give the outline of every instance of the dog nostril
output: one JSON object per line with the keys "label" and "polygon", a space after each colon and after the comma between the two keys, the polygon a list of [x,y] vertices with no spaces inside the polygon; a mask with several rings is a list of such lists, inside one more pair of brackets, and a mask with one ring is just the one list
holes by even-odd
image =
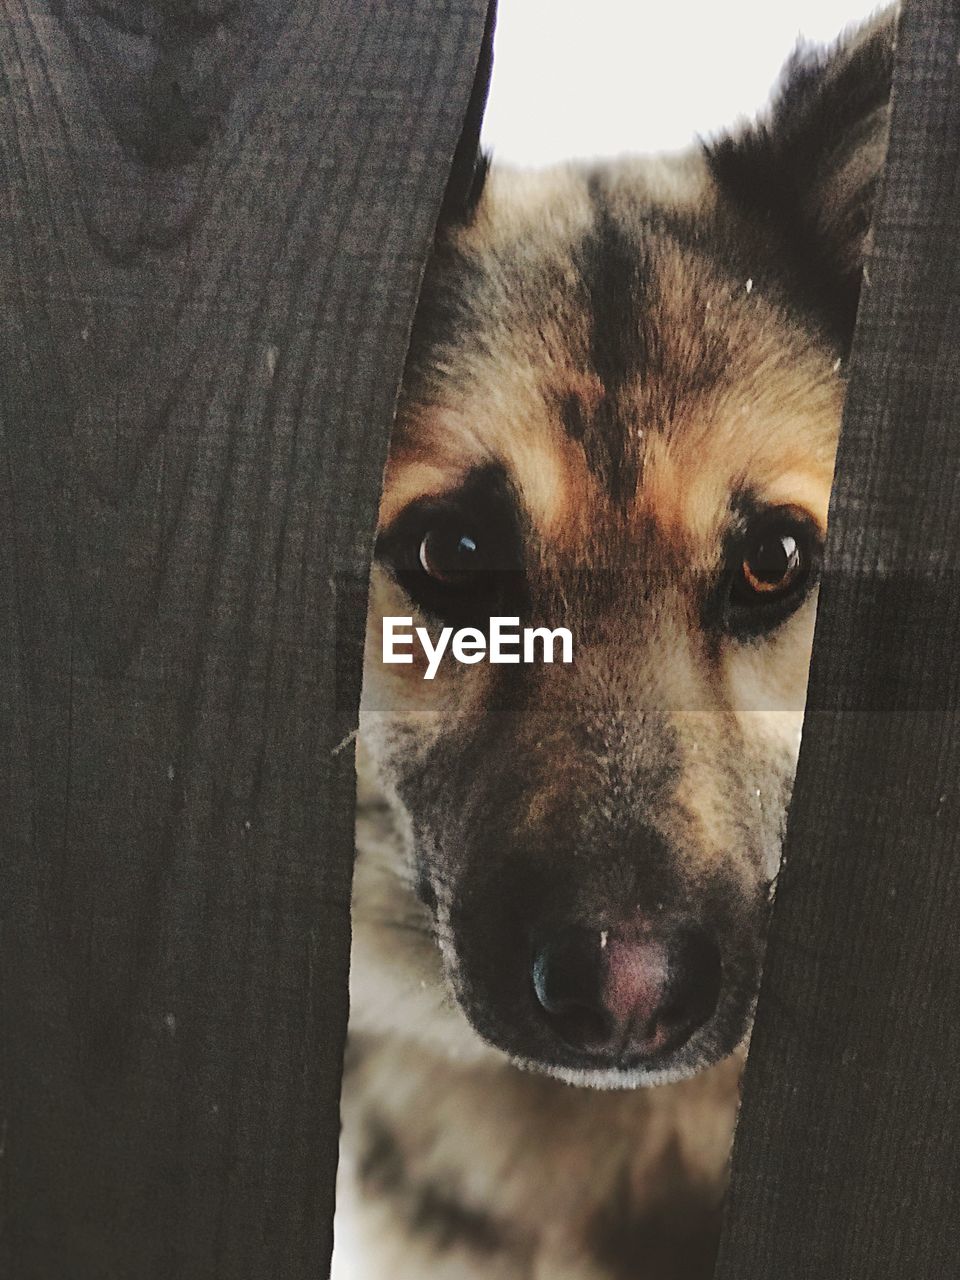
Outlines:
{"label": "dog nostril", "polygon": [[532,969],[534,990],[541,1009],[560,1038],[573,1047],[585,1049],[607,1043],[614,1031],[612,1020],[603,1005],[594,952],[600,949],[599,936],[584,930],[568,929],[541,947],[535,955]]}
{"label": "dog nostril", "polygon": [[714,1014],[720,996],[722,969],[720,952],[715,942],[697,928],[675,928],[660,938],[649,928],[634,926],[628,929],[597,931],[573,927],[560,930],[535,951],[532,969],[533,987],[540,1010],[554,1034],[571,1048],[606,1060],[654,1056],[678,1049]]}

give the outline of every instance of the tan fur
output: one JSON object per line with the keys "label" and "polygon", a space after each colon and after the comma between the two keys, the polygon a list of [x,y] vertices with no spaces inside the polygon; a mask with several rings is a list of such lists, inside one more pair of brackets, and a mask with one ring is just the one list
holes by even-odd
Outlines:
{"label": "tan fur", "polygon": [[[395,838],[382,830],[361,840],[355,922],[352,1074],[347,1080],[345,1124],[357,1130],[349,1161],[363,1163],[363,1129],[380,1110],[391,1131],[408,1136],[403,1186],[377,1186],[376,1175],[344,1192],[370,1258],[366,1275],[349,1280],[492,1277],[607,1276],[585,1243],[626,1179],[632,1218],[656,1213],[665,1189],[661,1165],[672,1160],[685,1187],[704,1187],[696,1230],[709,1231],[722,1185],[736,1101],[737,1065],[727,1062],[694,1081],[629,1095],[583,1095],[558,1082],[520,1075],[496,1053],[477,1044],[445,994],[439,953],[422,924],[397,919],[395,875],[370,870],[392,853],[375,845]],[[631,519],[694,564],[711,564],[727,495],[744,478],[771,501],[800,504],[824,521],[842,390],[828,353],[815,351],[756,298],[730,296],[729,289],[670,261],[662,267],[670,333],[677,341],[670,367],[695,370],[715,324],[726,348],[744,353],[721,384],[685,396],[666,420],[657,382],[636,387],[632,411],[640,434],[650,422],[641,486]],[[598,484],[550,411],[572,383],[587,407],[598,393],[564,363],[510,342],[487,356],[490,367],[474,374],[478,394],[401,423],[384,490],[383,523],[413,500],[450,491],[470,466],[493,459],[505,465],[542,537],[587,558],[604,507]],[[698,744],[705,767],[691,764],[676,800],[688,847],[709,861],[727,841],[731,813],[707,762],[727,748],[722,724],[691,709],[699,702],[695,655],[676,649],[669,655],[678,729]],[[804,685],[782,681],[783,653],[774,645],[758,671],[756,656],[731,655],[709,679],[724,681],[723,703],[736,709],[759,688],[785,705],[785,723],[769,712],[737,711],[758,749],[795,750]],[[445,1249],[397,1236],[391,1224],[397,1211],[432,1187],[455,1188],[458,1200],[505,1224],[503,1248],[478,1261],[473,1250]],[[520,217],[540,224],[567,182],[566,209],[576,212],[578,181],[573,173],[548,176],[540,186],[525,174],[511,191],[503,174],[476,229],[479,253],[495,233],[515,235]],[[425,683],[422,661],[387,674],[373,662],[366,704],[402,701],[424,723],[443,705],[443,694]],[[376,575],[368,645],[376,653],[382,612],[406,610],[394,587]],[[534,826],[552,805],[549,791],[533,791],[527,821]],[[707,303],[712,315],[705,335],[687,338]],[[807,648],[809,624],[780,642]],[[374,683],[386,680],[405,692],[377,695]],[[470,1166],[463,1166],[462,1142],[470,1143]],[[497,222],[498,199],[511,214]],[[483,687],[486,675],[478,668],[472,682]],[[414,1024],[419,1044],[407,1039]]]}
{"label": "tan fur", "polygon": [[[425,659],[390,667],[379,660],[383,616],[412,616],[436,634],[437,619],[418,614],[399,573],[379,561],[372,575],[361,727],[350,1030],[334,1280],[705,1280],[711,1273],[741,1068],[762,941],[799,745],[817,592],[768,632],[750,639],[710,621],[705,584],[725,582],[740,507],[800,512],[823,537],[845,382],[835,329],[850,308],[847,294],[822,316],[823,288],[804,279],[765,204],[786,163],[775,136],[721,145],[712,162],[703,153],[533,174],[493,169],[475,212],[442,232],[427,283],[385,479],[380,530],[389,534],[419,502],[447,500],[483,468],[495,468],[519,514],[534,623],[574,628],[575,661],[506,678],[494,666],[446,663],[426,682]],[[667,1064],[554,1060],[525,1022],[502,922],[536,876],[544,899],[562,882],[595,925],[606,910],[701,911],[724,940],[723,987],[716,1015]],[[829,235],[816,269],[846,271],[861,261],[864,215],[885,141],[884,84],[893,24],[888,15],[839,52],[824,74],[825,91],[850,104],[850,72],[877,77],[862,111],[799,178],[810,235]],[[786,101],[777,125],[789,140],[834,118],[808,90]],[[759,213],[745,206],[744,180],[757,170]]]}
{"label": "tan fur", "polygon": [[[367,1269],[361,1277],[335,1271],[336,1280],[453,1280],[611,1276],[586,1243],[626,1181],[631,1221],[657,1215],[664,1193],[664,1161],[684,1188],[703,1188],[688,1229],[709,1234],[715,1225],[736,1104],[737,1064],[729,1060],[693,1081],[632,1094],[583,1094],[559,1082],[523,1075],[475,1039],[444,987],[441,957],[417,906],[397,901],[395,842],[403,843],[383,811],[361,826],[356,890],[351,1069],[345,1091],[345,1158],[340,1229],[362,1237]],[[639,425],[649,423],[642,484],[630,520],[691,564],[711,565],[729,492],[744,479],[771,503],[795,503],[824,523],[842,389],[829,352],[812,347],[757,299],[735,296],[708,277],[685,284],[683,263],[665,263],[673,364],[696,366],[703,335],[686,338],[707,303],[727,346],[743,353],[721,384],[685,397],[667,421],[657,383],[636,387],[632,412]],[[493,459],[505,465],[543,539],[588,559],[606,500],[577,447],[564,435],[553,408],[572,384],[587,407],[598,393],[569,367],[509,342],[472,376],[477,392],[401,419],[385,483],[382,520],[387,525],[409,502],[453,490],[470,467]],[[813,609],[764,655],[731,654],[706,677],[724,705],[732,708],[758,753],[796,754]],[[728,750],[725,722],[700,711],[698,656],[675,647],[668,658],[678,730],[698,751],[677,793],[677,823],[686,827],[685,844],[708,863],[726,845],[731,817],[727,798],[710,765],[711,756]],[[387,671],[376,660],[367,666],[366,718],[404,706],[416,719],[422,740],[446,713],[444,683],[455,679],[459,710],[483,695],[488,673],[482,668],[423,682],[423,662]],[[432,1187],[455,1188],[457,1200],[505,1224],[503,1248],[488,1256],[396,1234],[395,1217]],[[494,200],[522,200],[504,224],[514,231],[519,216],[542,222],[565,180],[574,212],[579,179],[572,172],[548,175],[539,190],[530,175],[517,178],[518,194],[502,174],[475,234],[483,241],[495,235]],[[375,1173],[354,1182],[364,1158],[364,1131],[379,1113],[387,1126],[408,1140],[402,1186],[378,1185]],[[369,651],[377,654],[382,614],[408,612],[401,593],[377,572],[370,616]],[[547,787],[531,791],[527,822],[535,828],[570,782],[557,772]],[[801,662],[784,661],[783,645],[801,650]],[[650,1280],[675,1274],[666,1263]],[[749,706],[759,689],[764,711]]]}

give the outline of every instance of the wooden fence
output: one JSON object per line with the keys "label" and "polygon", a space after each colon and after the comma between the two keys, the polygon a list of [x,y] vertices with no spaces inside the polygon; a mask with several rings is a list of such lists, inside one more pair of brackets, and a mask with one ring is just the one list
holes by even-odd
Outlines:
{"label": "wooden fence", "polygon": [[[487,0],[164,0],[4,0],[0,6],[3,333],[0,397],[0,1275],[19,1280],[318,1280],[328,1260],[345,996],[356,713],[367,568],[382,462],[417,289],[440,203],[470,179],[490,54]],[[953,1273],[960,1250],[960,946],[960,572],[960,11],[955,0],[908,0],[898,53],[891,151],[855,349],[800,772],[738,1140],[734,1182],[718,1275],[723,1280],[933,1280]]]}

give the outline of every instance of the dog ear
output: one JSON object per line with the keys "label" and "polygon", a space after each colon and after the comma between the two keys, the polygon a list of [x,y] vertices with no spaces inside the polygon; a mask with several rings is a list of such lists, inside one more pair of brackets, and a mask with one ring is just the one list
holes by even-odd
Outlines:
{"label": "dog ear", "polygon": [[784,235],[792,258],[807,280],[830,329],[845,348],[852,337],[873,206],[886,151],[897,11],[888,9],[825,52],[801,46],[786,66],[769,111],[757,124],[705,145],[706,157],[717,183],[742,210],[760,219],[772,232]]}

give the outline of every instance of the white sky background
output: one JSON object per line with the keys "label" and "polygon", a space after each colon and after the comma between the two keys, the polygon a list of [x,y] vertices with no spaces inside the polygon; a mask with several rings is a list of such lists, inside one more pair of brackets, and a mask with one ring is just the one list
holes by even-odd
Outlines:
{"label": "white sky background", "polygon": [[878,9],[877,0],[500,0],[493,76],[482,141],[498,160],[523,165],[540,165],[568,158],[679,149],[746,116],[753,116],[766,102],[780,69],[800,36],[819,44],[831,43],[844,28]]}

